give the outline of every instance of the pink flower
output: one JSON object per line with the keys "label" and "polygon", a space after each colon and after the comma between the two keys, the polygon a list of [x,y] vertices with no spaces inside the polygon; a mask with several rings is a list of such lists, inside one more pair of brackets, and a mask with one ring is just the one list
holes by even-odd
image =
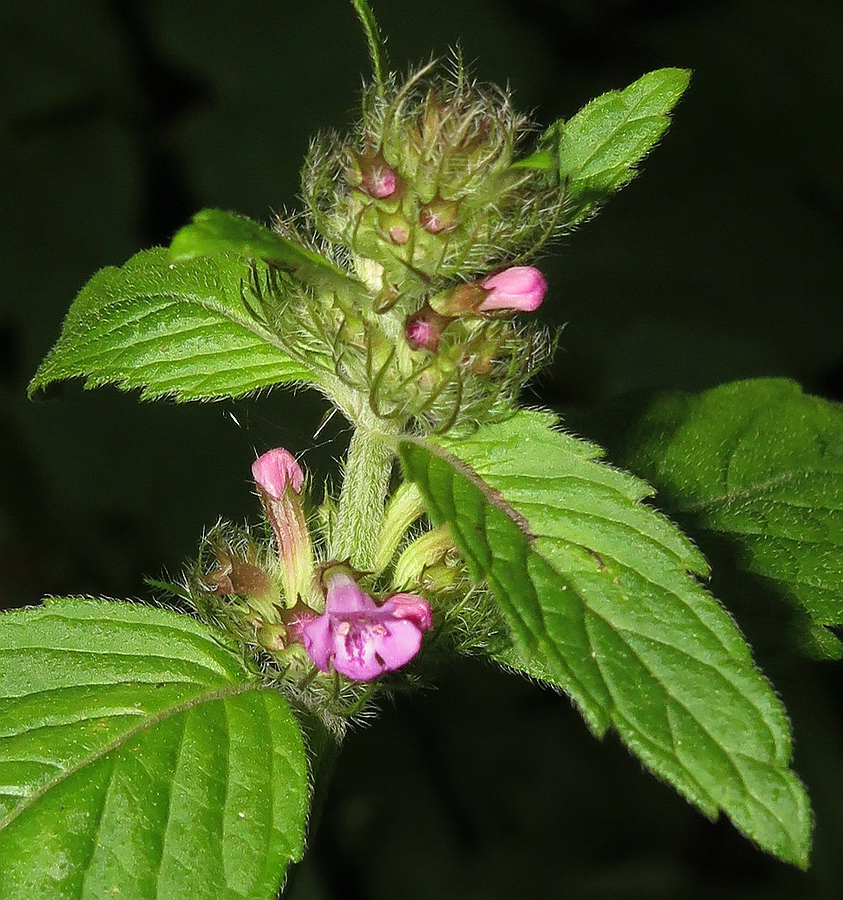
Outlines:
{"label": "pink flower", "polygon": [[528,266],[513,266],[485,279],[480,285],[489,292],[478,307],[479,313],[499,310],[530,312],[536,310],[542,302],[547,288],[547,283],[543,275],[537,268]]}
{"label": "pink flower", "polygon": [[386,672],[401,668],[416,656],[421,646],[423,632],[432,628],[432,617],[429,605],[423,598],[412,594],[395,594],[380,606],[358,586],[347,569],[338,566],[328,570],[326,612],[302,626],[302,636],[306,652],[319,670],[327,673],[332,668],[351,679],[359,681],[369,681]]}
{"label": "pink flower", "polygon": [[303,486],[304,474],[301,468],[290,452],[283,448],[276,448],[263,453],[252,465],[252,475],[259,488],[270,497],[277,500],[282,498],[287,485],[291,486],[295,494],[300,494]]}
{"label": "pink flower", "polygon": [[313,549],[307,524],[299,496],[304,485],[304,473],[294,457],[285,448],[276,448],[266,452],[252,463],[252,471],[267,518],[273,529],[277,546],[286,605],[293,608],[300,597],[311,597],[313,582]]}

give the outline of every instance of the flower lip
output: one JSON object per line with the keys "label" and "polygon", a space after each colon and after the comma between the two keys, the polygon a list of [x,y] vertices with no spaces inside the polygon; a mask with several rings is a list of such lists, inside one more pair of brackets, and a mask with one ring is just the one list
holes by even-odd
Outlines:
{"label": "flower lip", "polygon": [[288,484],[296,494],[301,493],[305,474],[291,453],[283,448],[275,448],[266,452],[256,459],[252,465],[252,473],[254,480],[260,489],[270,497],[274,499],[281,499]]}
{"label": "flower lip", "polygon": [[327,673],[333,669],[351,679],[359,681],[369,681],[386,672],[401,668],[416,656],[421,646],[423,632],[432,627],[432,617],[429,605],[423,598],[410,594],[395,594],[380,606],[360,588],[347,569],[334,567],[327,572],[326,613],[302,625],[302,636],[306,652],[319,670]]}
{"label": "flower lip", "polygon": [[479,313],[500,310],[530,312],[535,311],[541,304],[547,289],[547,282],[540,270],[531,266],[512,266],[485,279],[480,285],[489,292],[478,307]]}
{"label": "flower lip", "polygon": [[381,611],[386,612],[398,619],[406,619],[412,622],[422,631],[431,630],[433,623],[431,610],[429,604],[417,595],[406,593],[399,593],[389,597],[380,608]]}

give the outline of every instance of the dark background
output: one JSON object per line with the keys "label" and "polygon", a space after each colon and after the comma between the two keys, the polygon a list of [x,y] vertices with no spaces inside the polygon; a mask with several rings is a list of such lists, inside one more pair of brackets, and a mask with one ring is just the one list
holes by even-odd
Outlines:
{"label": "dark background", "polygon": [[[282,443],[297,453],[310,449],[324,409],[318,398],[281,391],[246,401],[186,405],[144,404],[109,387],[89,394],[68,383],[29,403],[24,390],[77,290],[98,267],[120,264],[139,248],[164,243],[199,207],[220,205],[266,220],[271,210],[296,206],[299,162],[315,130],[349,126],[368,58],[353,13],[343,0],[157,0],[4,0],[0,14],[0,166],[3,210],[0,248],[0,604],[34,604],[44,593],[146,596],[143,576],[177,571],[204,529],[222,515],[235,520],[257,516],[247,471],[255,452]],[[736,378],[776,375],[796,378],[810,391],[843,400],[843,324],[839,271],[843,200],[843,88],[839,59],[843,6],[838,0],[713,0],[709,2],[546,0],[374,0],[394,64],[402,70],[459,42],[479,79],[510,84],[518,105],[544,124],[572,113],[592,97],[666,64],[691,67],[695,77],[672,127],[638,179],[548,259],[547,321],[566,325],[556,363],[528,400],[588,409],[631,389],[702,389]],[[567,701],[474,663],[458,664],[427,694],[399,705],[349,739],[309,862],[294,874],[295,899],[416,898],[837,898],[843,891],[840,715],[833,704],[832,666],[764,661],[795,718],[798,768],[814,793],[818,819],[816,865],[807,876],[765,858],[723,823],[711,825],[641,769],[613,739],[595,744]],[[333,421],[304,457],[315,473],[327,475],[347,436]]]}

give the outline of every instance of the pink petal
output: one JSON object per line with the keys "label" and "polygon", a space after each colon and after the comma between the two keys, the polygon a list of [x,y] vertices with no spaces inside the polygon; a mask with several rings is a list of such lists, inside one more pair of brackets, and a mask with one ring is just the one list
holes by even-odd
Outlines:
{"label": "pink petal", "polygon": [[426,631],[432,628],[432,613],[428,602],[423,598],[417,595],[406,593],[400,593],[391,596],[380,608],[382,612],[386,612],[398,619],[406,619],[410,621],[419,629]]}
{"label": "pink petal", "polygon": [[383,660],[385,671],[392,671],[402,667],[411,661],[418,653],[421,647],[422,639],[422,632],[415,624],[408,619],[398,619],[386,625],[389,635],[376,642],[375,654]]}
{"label": "pink petal", "polygon": [[347,613],[367,613],[376,611],[378,607],[372,598],[362,590],[353,578],[345,572],[341,570],[328,574],[327,583],[326,612],[331,615],[341,615]]}
{"label": "pink petal", "polygon": [[331,659],[334,652],[334,643],[329,615],[325,614],[306,623],[301,630],[304,647],[309,657],[320,671],[326,672],[330,671]]}
{"label": "pink petal", "polygon": [[288,483],[297,494],[301,492],[304,480],[304,475],[303,471],[293,456],[285,448],[276,448],[263,453],[252,465],[252,475],[256,483],[266,494],[275,499],[281,499]]}
{"label": "pink petal", "polygon": [[341,620],[335,623],[334,634],[334,649],[333,666],[339,672],[354,680],[368,681],[382,674],[386,668],[376,655],[376,645],[371,632],[372,627],[345,620]]}
{"label": "pink petal", "polygon": [[378,620],[359,621],[349,620],[339,620],[334,626],[334,639],[335,653],[332,666],[339,672],[355,680],[368,681],[384,673],[401,667],[410,661],[419,651],[422,639],[421,631],[408,620],[385,621],[378,616]]}
{"label": "pink petal", "polygon": [[547,288],[547,283],[543,275],[537,268],[528,266],[513,266],[482,281],[482,287],[490,291],[478,308],[479,313],[497,310],[507,310],[527,312],[535,311],[542,302]]}

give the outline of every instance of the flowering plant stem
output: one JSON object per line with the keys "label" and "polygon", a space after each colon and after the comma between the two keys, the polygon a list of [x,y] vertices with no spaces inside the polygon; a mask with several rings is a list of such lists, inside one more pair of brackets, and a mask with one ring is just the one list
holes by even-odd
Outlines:
{"label": "flowering plant stem", "polygon": [[375,569],[377,542],[382,527],[385,505],[395,453],[390,445],[389,423],[380,419],[377,430],[359,423],[352,434],[344,469],[344,476],[332,541],[332,556],[339,560],[348,560],[352,566],[362,571]]}
{"label": "flowering plant stem", "polygon": [[[68,598],[3,615],[0,625],[0,766],[0,894],[3,900],[132,897],[266,900],[277,895],[288,864],[302,858],[306,824],[318,818],[343,733],[380,696],[424,683],[408,666],[420,655],[472,653],[568,694],[598,738],[612,727],[637,757],[713,820],[722,812],[759,846],[791,864],[807,867],[813,820],[805,788],[791,767],[791,723],[729,614],[704,587],[709,565],[691,541],[648,503],[650,485],[601,461],[601,448],[561,431],[555,414],[517,407],[518,394],[553,344],[540,327],[515,318],[542,305],[549,285],[540,269],[524,263],[548,240],[565,236],[629,181],[668,125],[670,113],[689,82],[687,70],[660,68],[551,125],[523,156],[532,127],[501,89],[476,84],[458,55],[444,78],[431,62],[402,81],[386,69],[377,25],[367,0],[353,0],[369,42],[376,81],[364,92],[361,123],[351,136],[323,135],[312,143],[303,172],[304,212],[276,218],[273,228],[221,209],[201,211],[172,241],[99,273],[83,288],[31,390],[71,376],[183,400],[233,398],[286,382],[318,388],[351,425],[340,493],[329,491],[318,521],[308,521],[312,485],[295,456],[282,446],[264,451],[251,468],[269,529],[218,521],[179,583],[153,582],[186,603],[188,615],[147,605]],[[695,399],[668,394],[642,418],[619,416],[628,467],[664,486],[676,509],[748,563],[734,590],[759,577],[791,591],[799,627],[832,658],[843,656],[838,636],[843,509],[843,408],[801,394],[790,382],[731,384]],[[397,458],[404,483],[392,483]]]}

